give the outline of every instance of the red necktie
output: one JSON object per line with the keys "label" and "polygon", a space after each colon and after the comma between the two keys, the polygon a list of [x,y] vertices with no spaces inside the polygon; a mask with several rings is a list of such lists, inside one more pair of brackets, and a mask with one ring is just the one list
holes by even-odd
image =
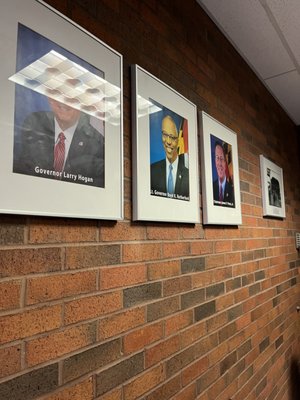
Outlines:
{"label": "red necktie", "polygon": [[57,172],[62,172],[64,164],[65,156],[65,136],[63,132],[61,132],[58,137],[58,141],[54,149],[54,170]]}
{"label": "red necktie", "polygon": [[223,202],[223,197],[222,186],[220,186],[219,195],[219,201],[222,202]]}

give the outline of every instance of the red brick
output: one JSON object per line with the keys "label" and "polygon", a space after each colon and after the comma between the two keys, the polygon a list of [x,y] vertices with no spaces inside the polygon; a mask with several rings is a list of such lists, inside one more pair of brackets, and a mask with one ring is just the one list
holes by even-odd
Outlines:
{"label": "red brick", "polygon": [[[227,399],[233,398],[231,397],[235,395],[236,391],[237,393],[238,385],[237,380],[234,380],[232,383],[223,390],[222,390],[220,395],[218,396],[216,400],[220,400]],[[264,398],[265,400],[265,397]]]}
{"label": "red brick", "polygon": [[172,335],[172,334],[177,332],[190,325],[193,323],[193,312],[192,310],[188,310],[178,314],[176,314],[165,320],[165,335],[166,337]]}
{"label": "red brick", "polygon": [[96,221],[88,221],[86,220],[78,222],[78,220],[66,219],[46,219],[34,219],[29,226],[29,243],[60,243],[83,242],[93,242],[97,240],[98,236],[98,229]]}
{"label": "red brick", "polygon": [[32,366],[51,360],[55,359],[63,355],[87,346],[95,342],[96,336],[96,332],[95,325],[88,324],[65,329],[60,332],[51,333],[43,337],[36,339],[34,339],[26,343],[26,361],[28,366]]}
{"label": "red brick", "polygon": [[162,322],[159,322],[134,331],[124,336],[123,343],[124,351],[125,355],[137,351],[152,343],[157,341],[163,337],[163,326]]}
{"label": "red brick", "polygon": [[147,371],[143,374],[124,386],[124,400],[133,400],[138,398],[145,393],[151,389],[155,387],[164,380],[165,376],[163,365],[159,365],[159,366]]}
{"label": "red brick", "polygon": [[147,239],[152,240],[178,240],[180,237],[180,229],[178,226],[174,225],[170,226],[166,226],[166,224],[162,224],[158,226],[147,226]]}
{"label": "red brick", "polygon": [[75,247],[66,247],[66,269],[78,269],[94,267],[109,265],[120,264],[120,245],[110,245],[94,245]]}
{"label": "red brick", "polygon": [[100,228],[100,239],[103,241],[107,241],[111,242],[118,241],[128,241],[146,240],[146,228],[136,223],[129,222],[118,222],[112,226],[111,222],[109,226],[105,226],[103,222]]}
{"label": "red brick", "polygon": [[215,244],[215,253],[219,253],[230,252],[232,249],[232,241],[224,240],[220,241],[216,241]]}
{"label": "red brick", "polygon": [[206,287],[212,284],[222,282],[232,277],[232,273],[230,268],[220,268],[212,271],[205,271],[195,274],[193,274],[192,279],[192,286],[193,288]]}
{"label": "red brick", "polygon": [[229,307],[234,304],[234,294],[231,293],[224,296],[220,297],[219,296],[216,300],[216,310],[219,311],[223,310]]}
{"label": "red brick", "polygon": [[247,242],[246,240],[236,240],[232,241],[232,249],[233,251],[237,251],[246,250]]}
{"label": "red brick", "polygon": [[21,217],[18,215],[7,215],[1,214],[0,219],[0,246],[13,245],[20,245],[24,244],[25,235],[24,235],[26,223],[25,217]]}
{"label": "red brick", "polygon": [[178,375],[173,377],[165,382],[157,388],[151,391],[151,393],[147,396],[147,400],[167,399],[171,399],[173,395],[174,395],[179,392],[181,387],[180,376]]}
{"label": "red brick", "polygon": [[102,340],[106,339],[127,331],[128,330],[133,329],[145,323],[146,321],[145,308],[135,308],[115,315],[111,317],[103,319],[99,323],[99,328],[98,332],[99,334],[99,338]]}
{"label": "red brick", "polygon": [[185,388],[179,393],[174,396],[172,400],[187,400],[196,399],[196,385],[197,384],[193,383],[191,385]]}
{"label": "red brick", "polygon": [[161,258],[161,243],[149,243],[145,244],[139,244],[138,246],[135,244],[123,244],[122,258],[123,262],[133,262],[146,261],[153,260]]}
{"label": "red brick", "polygon": [[181,374],[182,384],[184,386],[188,385],[191,382],[201,375],[208,367],[209,364],[208,357],[206,356],[204,357],[189,365],[189,366],[182,370]]}
{"label": "red brick", "polygon": [[225,256],[222,254],[218,255],[212,255],[207,257],[206,260],[206,268],[208,269],[212,268],[219,267],[223,266],[225,263]]}
{"label": "red brick", "polygon": [[209,365],[211,366],[216,365],[229,353],[229,349],[228,342],[224,342],[220,344],[210,352],[208,356],[209,360]]}
{"label": "red brick", "polygon": [[[242,203],[241,206],[242,214],[245,215],[252,215],[253,213],[253,206],[249,204]],[[245,171],[241,171],[240,176],[240,178],[242,178],[246,180],[245,175],[248,175],[249,177],[249,174],[246,174]]]}
{"label": "red brick", "polygon": [[90,271],[88,272],[70,273],[50,275],[50,276],[28,279],[27,283],[26,302],[28,304],[33,304],[51,300],[59,299],[94,291],[96,290],[97,280],[97,271]]}
{"label": "red brick", "polygon": [[[96,400],[227,400],[231,398],[237,400],[287,400],[290,358],[298,346],[296,306],[299,298],[299,259],[294,243],[294,234],[299,228],[299,189],[295,183],[299,181],[299,145],[294,124],[284,113],[195,1],[121,0],[47,0],[54,6],[124,55],[125,67],[123,71],[124,96],[124,222],[21,216],[0,217],[0,277],[6,278],[0,283],[1,329],[7,317],[13,317],[12,324],[5,323],[4,337],[14,343],[5,343],[0,352],[7,363],[0,387],[0,397],[7,399],[17,391],[17,399],[84,400],[93,398],[91,376],[96,390],[95,374],[111,371],[111,386]],[[135,167],[132,163],[131,104],[131,79],[128,63],[137,59],[147,69],[180,93],[208,110],[212,116],[237,133],[243,221],[241,226],[205,226],[201,224],[175,224],[160,222],[132,222],[132,180]],[[53,336],[59,344],[59,333],[80,329],[85,318],[96,324],[100,344],[72,350],[72,340],[64,346],[70,352],[59,356],[55,362],[47,359],[38,367],[26,368],[26,344]],[[262,218],[262,207],[259,153],[266,150],[275,162],[284,168],[286,219]],[[143,370],[145,352],[174,337],[180,335],[181,349],[147,370]],[[76,269],[90,272],[97,268],[97,286],[81,291],[81,286],[63,288],[58,277]],[[35,327],[42,323],[33,317],[27,327],[24,320],[44,302],[59,304],[59,327]],[[211,306],[202,308],[201,301],[182,312],[182,306],[188,304],[189,279],[194,293],[205,293]],[[229,352],[236,352],[239,361],[227,371],[226,361]],[[127,313],[147,299],[141,314],[133,315]],[[201,357],[209,357],[210,369],[201,371]],[[19,283],[7,292],[2,287],[9,284],[6,276]],[[43,394],[39,393],[41,374],[49,388]],[[77,185],[80,191],[98,192],[102,189]],[[49,279],[43,288],[37,284],[40,277]],[[125,367],[119,369],[120,379],[113,379],[119,363]],[[49,376],[56,378],[59,368],[59,382],[48,382]],[[160,367],[162,373],[155,378],[150,374]],[[119,294],[114,307],[113,295],[116,287]],[[61,326],[65,317],[74,325]],[[268,337],[271,344],[265,348],[261,343]],[[17,347],[23,352],[21,368]],[[225,285],[226,292],[220,295],[216,292]],[[203,198],[200,187],[198,194],[201,205]],[[202,314],[206,319],[193,324]],[[132,360],[133,374],[127,374]],[[156,298],[154,293],[172,297]],[[12,392],[3,392],[3,388],[13,388]],[[186,250],[189,245],[189,255],[181,256]],[[20,306],[24,316],[20,324]],[[1,353],[12,347],[11,354]],[[214,343],[209,343],[207,338],[215,338]],[[61,183],[64,187],[76,185]],[[139,359],[139,369],[134,368]]]}
{"label": "red brick", "polygon": [[124,219],[129,220],[133,219],[132,218],[132,209],[131,202],[128,201],[130,200],[124,199]]}
{"label": "red brick", "polygon": [[166,278],[174,276],[178,276],[180,273],[180,262],[179,260],[175,260],[173,261],[169,261],[154,263],[149,264],[148,267],[148,274],[149,280],[154,280]]}
{"label": "red brick", "polygon": [[223,376],[215,382],[214,383],[208,390],[208,398],[211,399],[216,399],[221,392],[222,394],[226,387],[226,378]]}
{"label": "red brick", "polygon": [[176,335],[153,346],[145,351],[145,362],[146,368],[148,368],[153,365],[158,363],[160,361],[177,352],[180,348],[180,336]]}
{"label": "red brick", "polygon": [[214,245],[213,241],[211,241],[211,242],[202,240],[200,241],[191,242],[191,254],[193,255],[212,254]]}
{"label": "red brick", "polygon": [[[257,225],[257,219],[256,217],[248,216],[243,216],[243,225],[245,226],[256,227]],[[245,193],[244,196],[245,197],[246,197]],[[249,197],[251,196],[246,196]]]}
{"label": "red brick", "polygon": [[235,264],[239,264],[241,261],[241,253],[236,252],[234,253],[226,253],[225,256],[225,265],[227,265],[231,266]]}
{"label": "red brick", "polygon": [[139,283],[146,282],[147,278],[147,268],[145,264],[138,265],[101,268],[100,271],[100,289],[104,290],[124,286],[130,286]]}
{"label": "red brick", "polygon": [[205,238],[209,240],[229,239],[230,238],[240,238],[240,231],[234,228],[232,229],[229,227],[224,228],[220,228],[206,227],[205,232]]}
{"label": "red brick", "polygon": [[95,318],[122,309],[122,293],[119,291],[105,294],[86,297],[76,300],[65,303],[64,314],[64,320],[66,324],[69,324],[84,320]]}
{"label": "red brick", "polygon": [[247,287],[239,289],[235,292],[234,293],[234,302],[237,303],[242,302],[240,301],[246,300],[249,296],[249,291],[248,287]]}
{"label": "red brick", "polygon": [[217,97],[212,92],[208,90],[201,84],[200,85],[198,81],[196,85],[197,91],[197,92],[201,97],[205,99],[206,102],[212,106],[216,106],[218,101]]}
{"label": "red brick", "polygon": [[268,246],[268,240],[266,239],[250,239],[246,241],[248,242],[247,243],[246,250],[248,250],[259,249],[264,248]]}
{"label": "red brick", "polygon": [[238,329],[239,330],[244,329],[242,328],[249,326],[251,322],[251,315],[249,314],[245,314],[236,320],[236,325]]}
{"label": "red brick", "polygon": [[207,330],[208,332],[212,332],[224,325],[228,322],[227,311],[223,311],[225,312],[219,313],[215,316],[210,317],[207,321],[206,323],[207,325]]}
{"label": "red brick", "polygon": [[205,322],[201,322],[191,326],[181,333],[181,338],[182,348],[184,348],[194,343],[207,333],[206,327],[206,323]]}
{"label": "red brick", "polygon": [[132,191],[132,188],[131,181],[127,179],[124,179],[123,194],[124,192],[124,199],[129,199],[131,195]]}
{"label": "red brick", "polygon": [[8,281],[0,282],[0,311],[13,309],[18,308],[20,307],[21,295],[21,281],[19,280],[15,280],[11,281]]}
{"label": "red brick", "polygon": [[123,389],[119,388],[115,390],[114,390],[99,397],[95,398],[95,400],[122,400],[122,390]]}
{"label": "red brick", "polygon": [[0,378],[3,378],[7,376],[12,375],[20,371],[21,369],[21,349],[20,345],[16,345],[16,346],[7,347],[0,349]]}
{"label": "red brick", "polygon": [[167,243],[163,244],[163,256],[171,258],[172,257],[177,257],[186,255],[190,254],[190,246],[189,242],[174,242],[172,243]]}
{"label": "red brick", "polygon": [[201,224],[197,224],[195,225],[194,225],[183,227],[180,229],[182,238],[185,239],[195,239],[204,238],[204,230],[202,225]]}
{"label": "red brick", "polygon": [[257,298],[253,297],[251,298],[250,298],[246,301],[243,303],[243,311],[246,313],[250,311],[255,308],[256,304],[256,299]]}
{"label": "red brick", "polygon": [[175,278],[167,280],[163,282],[163,296],[165,297],[175,295],[175,294],[185,292],[191,290],[192,286],[191,281],[191,277],[189,276],[182,276],[184,277]]}
{"label": "red brick", "polygon": [[61,306],[57,305],[56,306],[40,308],[12,315],[4,316],[0,317],[0,333],[1,331],[0,342],[4,343],[32,336],[39,333],[47,332],[61,326]]}
{"label": "red brick", "polygon": [[89,378],[89,379],[79,383],[71,387],[66,388],[54,394],[51,394],[45,397],[43,397],[43,400],[93,400],[93,383],[92,378]]}
{"label": "red brick", "polygon": [[22,276],[33,273],[51,272],[61,270],[62,266],[61,248],[37,248],[35,249],[29,248],[27,249],[10,249],[0,250],[0,277]]}

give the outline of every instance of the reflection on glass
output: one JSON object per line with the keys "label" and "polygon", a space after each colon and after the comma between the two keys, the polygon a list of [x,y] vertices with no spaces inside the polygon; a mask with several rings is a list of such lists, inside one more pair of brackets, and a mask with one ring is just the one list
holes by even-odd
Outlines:
{"label": "reflection on glass", "polygon": [[148,115],[161,111],[162,109],[155,104],[149,100],[142,97],[143,96],[138,95],[137,97],[137,101],[138,117],[142,117],[146,115]]}
{"label": "reflection on glass", "polygon": [[117,87],[53,50],[51,51],[10,77],[9,80],[52,98],[58,101],[72,106],[72,107],[105,121],[116,124],[120,114],[120,94],[121,90]]}

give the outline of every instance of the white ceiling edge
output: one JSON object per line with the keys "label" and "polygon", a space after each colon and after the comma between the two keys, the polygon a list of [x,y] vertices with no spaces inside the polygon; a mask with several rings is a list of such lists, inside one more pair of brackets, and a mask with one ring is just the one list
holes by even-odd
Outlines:
{"label": "white ceiling edge", "polygon": [[[300,67],[298,61],[300,57],[300,43],[298,31],[295,27],[295,22],[298,26],[298,15],[300,15],[300,0],[288,0],[288,6],[284,9],[277,4],[282,0],[272,0],[270,9],[267,0],[196,0],[253,71],[290,118],[296,125],[300,125]],[[287,86],[283,85],[284,80],[288,82]]]}

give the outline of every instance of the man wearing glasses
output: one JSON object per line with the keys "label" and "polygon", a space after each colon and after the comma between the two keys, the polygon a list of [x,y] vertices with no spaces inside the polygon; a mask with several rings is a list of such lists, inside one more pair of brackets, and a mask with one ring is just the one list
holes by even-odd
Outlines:
{"label": "man wearing glasses", "polygon": [[220,141],[215,141],[215,149],[214,153],[215,157],[215,165],[218,177],[213,183],[213,190],[214,204],[227,207],[234,207],[234,193],[233,186],[227,177],[226,171],[228,170],[227,166],[227,162],[225,152],[223,146]]}
{"label": "man wearing glasses", "polygon": [[164,159],[151,164],[151,194],[161,196],[183,200],[189,200],[189,171],[184,164],[184,154],[178,156],[178,143],[179,137],[176,125],[174,121],[169,114],[162,119],[162,141],[166,157]]}

